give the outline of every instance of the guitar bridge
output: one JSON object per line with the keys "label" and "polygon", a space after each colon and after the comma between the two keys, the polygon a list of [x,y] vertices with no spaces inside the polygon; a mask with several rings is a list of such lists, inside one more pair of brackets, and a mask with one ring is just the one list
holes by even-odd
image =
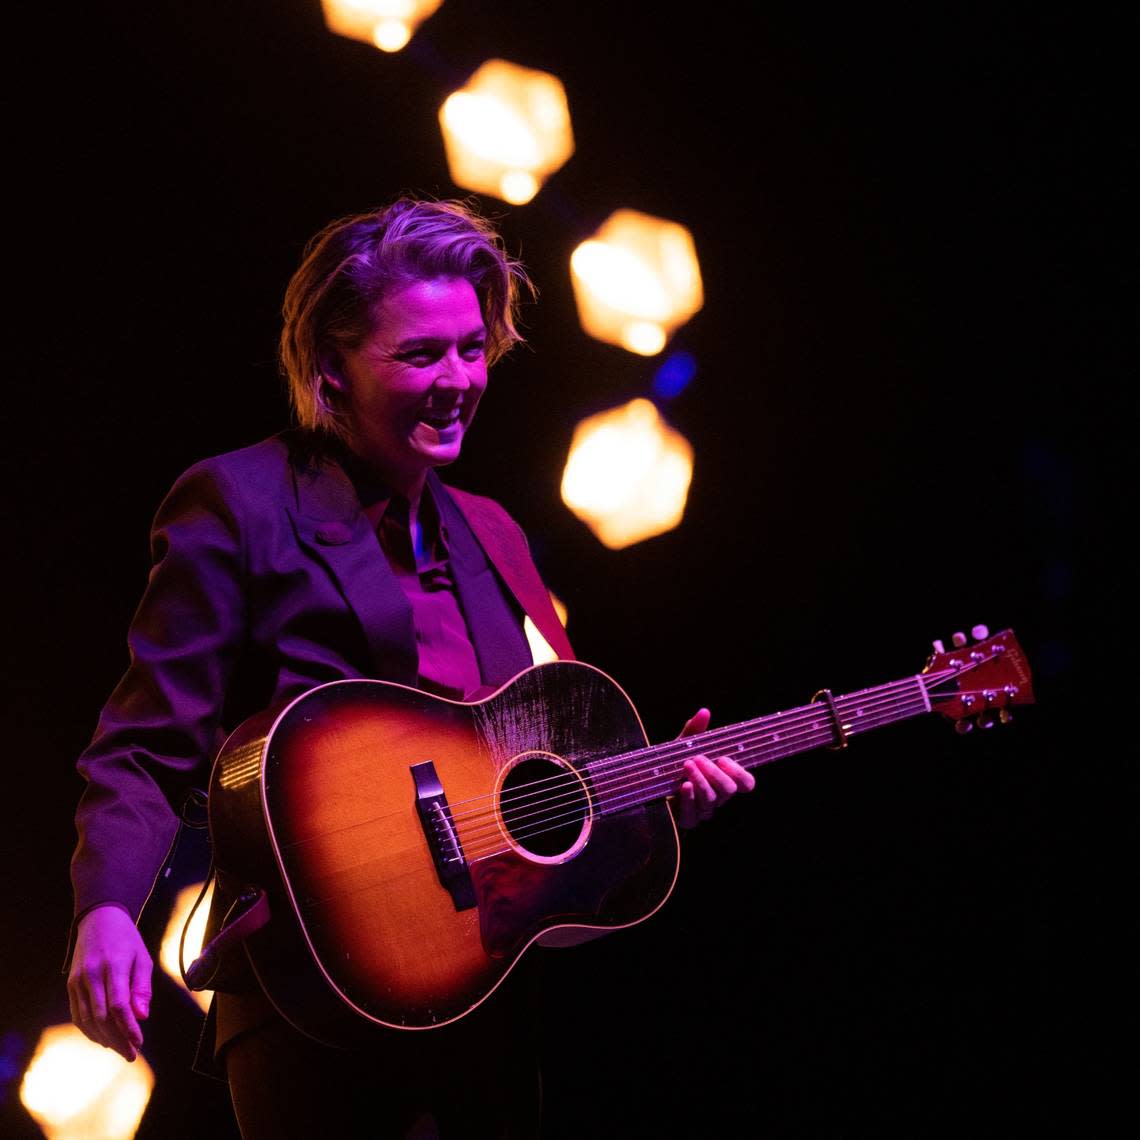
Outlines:
{"label": "guitar bridge", "polygon": [[426,761],[410,767],[416,790],[416,807],[440,882],[450,895],[456,910],[470,909],[476,905],[475,893],[468,865],[452,821],[446,797],[432,761]]}

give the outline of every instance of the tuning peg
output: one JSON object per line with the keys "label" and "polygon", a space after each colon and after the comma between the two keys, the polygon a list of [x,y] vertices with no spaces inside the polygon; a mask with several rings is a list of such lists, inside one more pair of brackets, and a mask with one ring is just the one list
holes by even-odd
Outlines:
{"label": "tuning peg", "polygon": [[1007,708],[1002,708],[999,712],[999,719],[1002,724],[1009,724],[1013,719],[1013,713]]}
{"label": "tuning peg", "polygon": [[973,730],[974,725],[972,721],[965,719],[955,721],[955,731],[960,734],[963,735],[967,734]]}
{"label": "tuning peg", "polygon": [[989,635],[988,627],[983,624],[972,626],[971,635],[977,641],[981,641],[986,639]]}
{"label": "tuning peg", "polygon": [[940,639],[936,639],[931,643],[935,653],[940,655],[945,653],[945,647],[943,641]]}
{"label": "tuning peg", "polygon": [[992,728],[996,722],[991,712],[983,712],[976,717],[978,726],[984,730]]}
{"label": "tuning peg", "polygon": [[958,648],[965,646],[967,642],[966,635],[962,632],[955,632],[952,636],[952,642],[955,647]]}

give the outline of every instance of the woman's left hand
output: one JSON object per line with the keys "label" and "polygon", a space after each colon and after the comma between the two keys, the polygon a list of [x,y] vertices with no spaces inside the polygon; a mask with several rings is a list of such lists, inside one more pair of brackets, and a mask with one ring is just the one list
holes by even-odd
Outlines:
{"label": "woman's left hand", "polygon": [[[729,800],[738,792],[749,792],[755,788],[755,779],[749,771],[736,762],[726,757],[712,760],[702,754],[685,759],[684,775],[675,795],[679,816],[679,824],[682,829],[689,829],[710,818],[715,810]],[[687,721],[677,739],[705,732],[710,722],[710,711],[703,707]]]}

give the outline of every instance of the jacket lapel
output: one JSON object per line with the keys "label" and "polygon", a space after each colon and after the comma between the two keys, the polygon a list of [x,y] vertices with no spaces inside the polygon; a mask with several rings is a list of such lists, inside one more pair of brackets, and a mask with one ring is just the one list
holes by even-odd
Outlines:
{"label": "jacket lapel", "polygon": [[411,685],[417,683],[418,663],[412,608],[391,571],[352,484],[342,467],[332,458],[315,457],[294,466],[296,498],[290,512],[299,544],[328,570],[360,624],[372,659],[373,675]]}
{"label": "jacket lapel", "polygon": [[429,477],[433,482],[433,491],[438,487],[444,490],[468,523],[475,538],[524,612],[561,659],[574,660],[575,656],[565,630],[554,608],[550,595],[533,562],[522,531],[504,510],[494,501],[449,487],[444,488],[432,473]]}
{"label": "jacket lapel", "polygon": [[462,610],[479,664],[481,677],[485,687],[498,688],[533,663],[529,643],[487,556],[475,538],[458,506],[438,481],[432,480],[431,491],[439,516]]}

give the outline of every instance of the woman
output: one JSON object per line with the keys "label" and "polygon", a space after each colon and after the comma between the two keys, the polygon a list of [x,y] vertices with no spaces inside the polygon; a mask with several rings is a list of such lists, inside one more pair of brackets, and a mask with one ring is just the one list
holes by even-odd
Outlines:
{"label": "woman", "polygon": [[[150,578],[129,633],[131,664],[102,711],[93,739],[77,764],[87,783],[76,816],[79,838],[72,862],[75,914],[68,988],[73,1020],[89,1037],[132,1060],[138,1055],[151,991],[152,962],[135,924],[176,832],[179,808],[193,788],[202,786],[221,741],[243,720],[332,680],[375,677],[470,702],[503,686],[533,662],[522,622],[528,616],[561,658],[574,657],[520,529],[498,503],[445,486],[434,470],[457,460],[487,383],[488,367],[522,339],[515,324],[521,294],[532,285],[491,224],[467,203],[401,197],[382,209],[338,220],[312,238],[286,292],[280,354],[299,426],[248,448],[203,460],[180,476],[155,515]],[[200,1056],[226,1074],[243,1138],[311,1136],[318,1127],[367,1136],[537,1136],[540,1102],[528,957],[469,1017],[427,1033],[390,1032],[374,1046],[344,1050],[313,1041],[278,1014],[237,955],[217,993]],[[689,828],[754,780],[739,764],[689,759],[674,799],[679,824]],[[686,735],[708,727],[704,708],[685,724]],[[211,923],[215,930],[229,900],[218,891]]]}

